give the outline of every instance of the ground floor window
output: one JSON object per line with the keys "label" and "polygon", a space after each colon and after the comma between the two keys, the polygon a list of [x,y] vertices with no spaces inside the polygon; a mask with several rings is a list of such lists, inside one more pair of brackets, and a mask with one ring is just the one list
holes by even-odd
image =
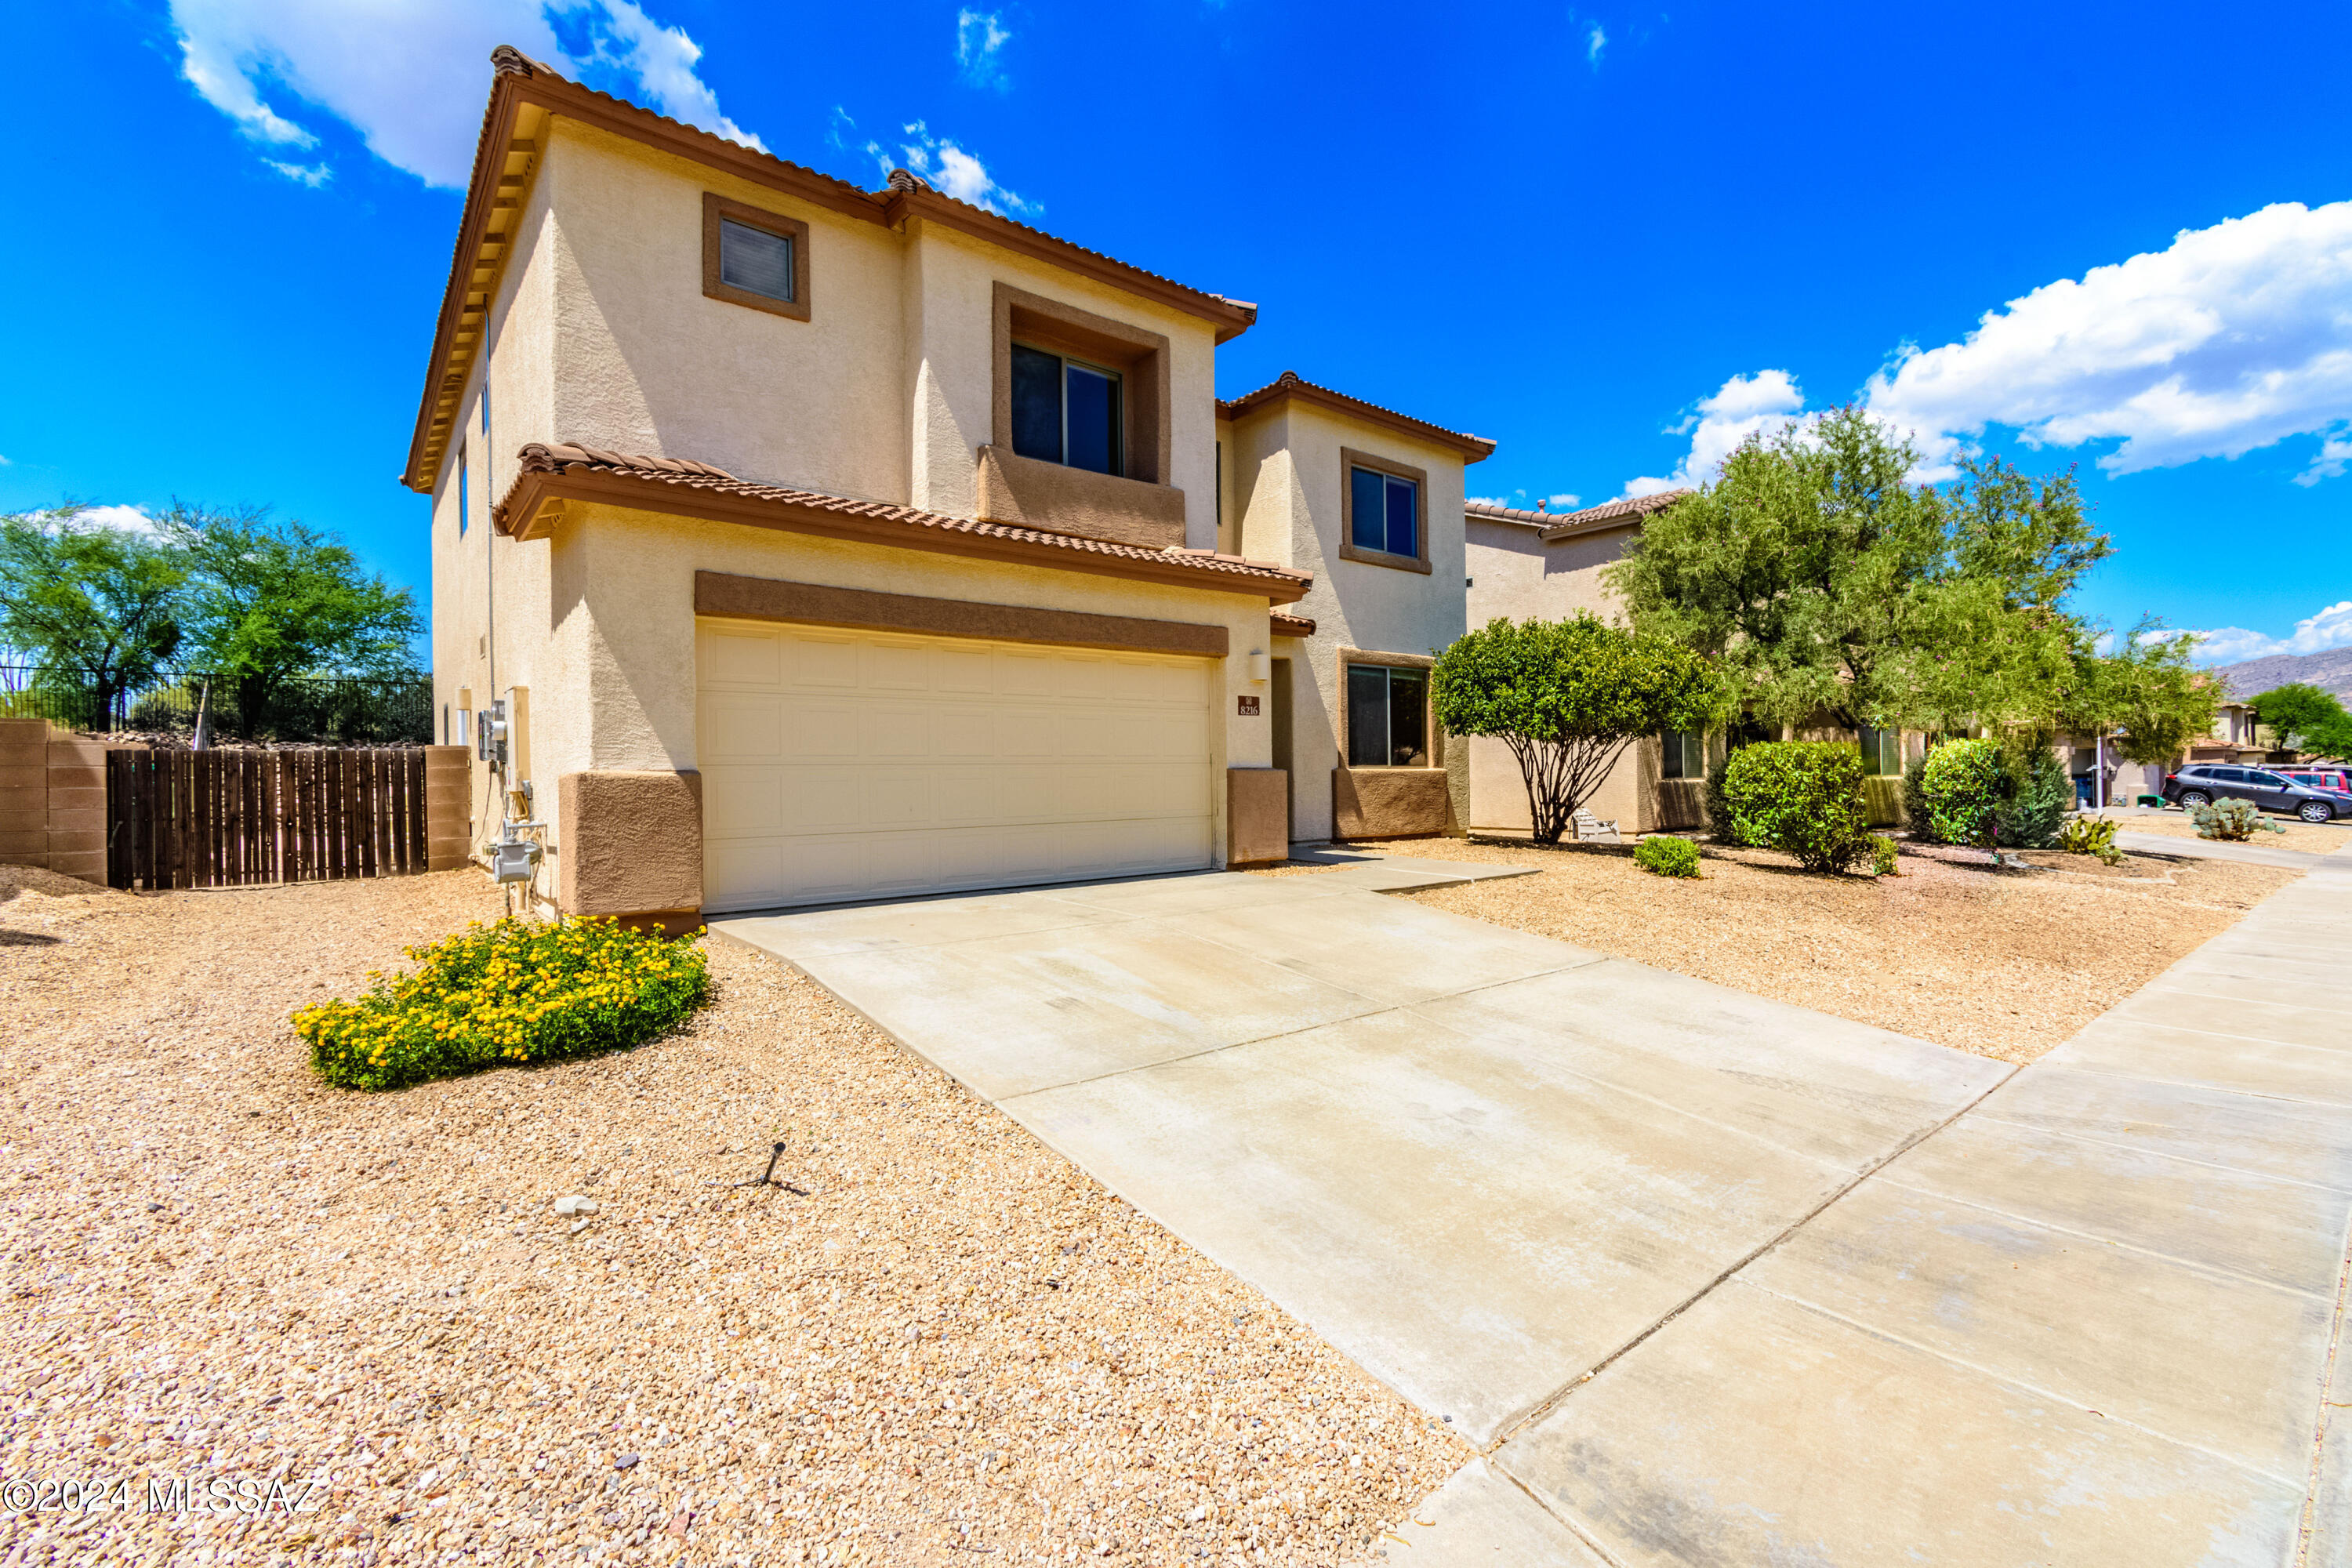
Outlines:
{"label": "ground floor window", "polygon": [[1697,732],[1668,731],[1662,735],[1663,757],[1662,777],[1668,779],[1699,778],[1705,775],[1705,736]]}
{"label": "ground floor window", "polygon": [[1347,665],[1348,763],[1350,767],[1428,766],[1427,672],[1422,669],[1360,664]]}
{"label": "ground floor window", "polygon": [[1861,751],[1866,773],[1878,776],[1900,774],[1904,770],[1900,731],[1876,729],[1864,725],[1859,731]]}

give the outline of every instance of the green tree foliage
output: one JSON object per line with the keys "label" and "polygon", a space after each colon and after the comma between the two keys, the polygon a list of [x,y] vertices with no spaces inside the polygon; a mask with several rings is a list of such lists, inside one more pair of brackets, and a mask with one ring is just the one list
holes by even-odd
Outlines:
{"label": "green tree foliage", "polygon": [[1722,715],[1720,682],[1707,660],[1664,637],[1638,635],[1580,611],[1564,622],[1496,620],[1468,633],[1439,655],[1431,679],[1437,720],[1454,735],[1498,737],[1510,748],[1521,769],[1537,842],[1554,844],[1632,741],[1667,730],[1706,731]]}
{"label": "green tree foliage", "polygon": [[1999,802],[1992,813],[1996,842],[2004,847],[2045,848],[2056,844],[2064,822],[2076,805],[2074,785],[2067,767],[2044,740],[2020,736],[2000,755]]}
{"label": "green tree foliage", "polygon": [[2277,687],[2252,699],[2251,705],[2260,724],[2271,731],[2280,745],[2297,750],[2339,751],[2352,737],[2352,719],[2336,695],[2305,681]]}
{"label": "green tree foliage", "polygon": [[274,521],[265,509],[208,510],[175,504],[162,521],[163,531],[184,552],[190,573],[189,620],[198,655],[234,690],[236,710],[248,729],[266,728],[284,684],[296,677],[327,674],[392,676],[415,672],[413,644],[425,626],[409,591],[363,571],[352,550],[298,520]]}
{"label": "green tree foliage", "polygon": [[1872,847],[1862,786],[1862,758],[1851,744],[1812,742],[1774,742],[1745,746],[1731,756],[1726,773],[1724,796],[1738,841],[1769,846],[1792,855],[1810,870],[1844,871],[1866,857]]}
{"label": "green tree foliage", "polygon": [[44,674],[89,683],[96,712],[89,721],[104,722],[123,692],[148,682],[180,647],[186,565],[181,552],[168,543],[83,521],[84,507],[69,503],[54,510],[0,517],[0,644],[30,655]]}
{"label": "green tree foliage", "polygon": [[1940,728],[2045,720],[2072,661],[2075,627],[2060,606],[2081,575],[2110,551],[2105,538],[2090,531],[2072,474],[2035,480],[1996,459],[1972,460],[1946,489],[1908,481],[1918,455],[1857,406],[1834,410],[1809,429],[1791,423],[1773,436],[1753,437],[1725,460],[1718,480],[1648,521],[1633,552],[1608,574],[1641,631],[1672,638],[1721,664],[1736,701],[1751,716],[1777,724]]}
{"label": "green tree foliage", "polygon": [[2106,736],[2107,786],[2121,762],[2166,765],[2181,757],[2193,742],[2211,731],[2220,693],[2212,679],[2189,663],[2196,638],[2186,634],[2168,637],[2163,622],[2150,616],[2137,624],[2109,656],[2095,653],[2095,629],[2084,626],[2078,635],[2073,669],[2055,717],[2058,726],[2078,735]]}

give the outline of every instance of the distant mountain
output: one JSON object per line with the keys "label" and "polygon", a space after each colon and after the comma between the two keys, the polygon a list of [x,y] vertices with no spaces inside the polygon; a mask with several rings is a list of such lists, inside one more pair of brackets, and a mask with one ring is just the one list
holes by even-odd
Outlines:
{"label": "distant mountain", "polygon": [[2289,683],[2305,682],[2330,691],[2352,706],[2352,647],[2306,655],[2272,656],[2216,668],[2212,673],[2221,678],[2233,697],[2242,701]]}

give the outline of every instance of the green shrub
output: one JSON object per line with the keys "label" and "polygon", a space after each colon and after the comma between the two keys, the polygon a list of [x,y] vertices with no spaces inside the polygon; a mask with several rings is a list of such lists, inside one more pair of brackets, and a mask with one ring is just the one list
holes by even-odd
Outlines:
{"label": "green shrub", "polygon": [[436,943],[404,950],[419,967],[390,980],[375,974],[376,984],[356,1001],[332,1000],[296,1012],[292,1022],[311,1048],[312,1067],[326,1081],[347,1089],[384,1089],[505,1065],[553,1060],[634,1047],[677,1026],[708,997],[707,958],[692,938],[670,941],[622,928],[610,920],[572,919],[541,924],[508,918],[485,928],[478,922]]}
{"label": "green shrub", "polygon": [[1934,823],[1924,779],[1928,753],[1924,753],[1910,762],[1904,775],[1903,793],[1904,825],[1915,843],[1946,843]]}
{"label": "green shrub", "polygon": [[2106,866],[2121,865],[2126,857],[2114,843],[2117,825],[2114,819],[2097,816],[2074,816],[2065,823],[2059,836],[2058,847],[2068,853],[2093,855]]}
{"label": "green shrub", "polygon": [[1743,847],[1760,847],[1760,842],[1742,838],[1725,792],[1728,765],[1735,752],[1712,764],[1706,776],[1705,803],[1710,833],[1717,844]]}
{"label": "green shrub", "polygon": [[1897,843],[1890,837],[1882,835],[1872,835],[1869,849],[1871,859],[1870,874],[1874,877],[1899,875]]}
{"label": "green shrub", "polygon": [[1790,854],[1809,869],[1843,871],[1870,851],[1867,816],[1862,791],[1862,760],[1853,745],[1814,742],[1770,742],[1742,747],[1732,758],[1725,777],[1724,795],[1728,816],[1738,842],[1766,845]]}
{"label": "green shrub", "polygon": [[1992,813],[1999,844],[2008,847],[2045,848],[2056,844],[2061,828],[2076,805],[2075,787],[2067,767],[2048,745],[2037,742],[2004,752],[2001,758],[2000,801]]}
{"label": "green shrub", "polygon": [[2001,799],[2002,773],[1997,744],[1988,740],[1948,741],[1929,750],[1922,769],[1920,793],[1924,808],[1912,823],[1915,837],[1946,844],[1979,845],[1985,842],[1987,825]]}
{"label": "green shrub", "polygon": [[2258,830],[2266,830],[2283,834],[2284,829],[2263,816],[2252,801],[2234,797],[2221,799],[2189,808],[2200,837],[2216,840],[2241,841],[2248,839]]}
{"label": "green shrub", "polygon": [[1696,844],[1687,839],[1673,836],[1654,836],[1642,840],[1635,847],[1633,859],[1646,871],[1666,877],[1696,879],[1700,874],[1700,855]]}

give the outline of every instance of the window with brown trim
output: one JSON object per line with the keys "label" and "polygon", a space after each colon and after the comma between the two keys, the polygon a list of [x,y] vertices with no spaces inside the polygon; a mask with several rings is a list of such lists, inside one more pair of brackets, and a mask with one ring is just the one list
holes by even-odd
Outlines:
{"label": "window with brown trim", "polygon": [[1429,704],[1429,677],[1433,659],[1414,656],[1369,653],[1344,649],[1339,659],[1342,707],[1339,742],[1346,767],[1433,767],[1433,720]]}
{"label": "window with brown trim", "polygon": [[804,222],[705,192],[703,205],[703,293],[709,297],[803,321],[810,320],[810,226]]}
{"label": "window with brown trim", "polygon": [[[993,286],[992,445],[1002,451],[1165,486],[1168,482],[1172,447],[1169,416],[1169,342],[1161,335],[997,281]],[[1062,455],[1052,455],[1057,434]]]}
{"label": "window with brown trim", "polygon": [[1427,476],[1425,470],[1352,449],[1342,448],[1340,558],[1426,574],[1433,571],[1429,561],[1427,519]]}

